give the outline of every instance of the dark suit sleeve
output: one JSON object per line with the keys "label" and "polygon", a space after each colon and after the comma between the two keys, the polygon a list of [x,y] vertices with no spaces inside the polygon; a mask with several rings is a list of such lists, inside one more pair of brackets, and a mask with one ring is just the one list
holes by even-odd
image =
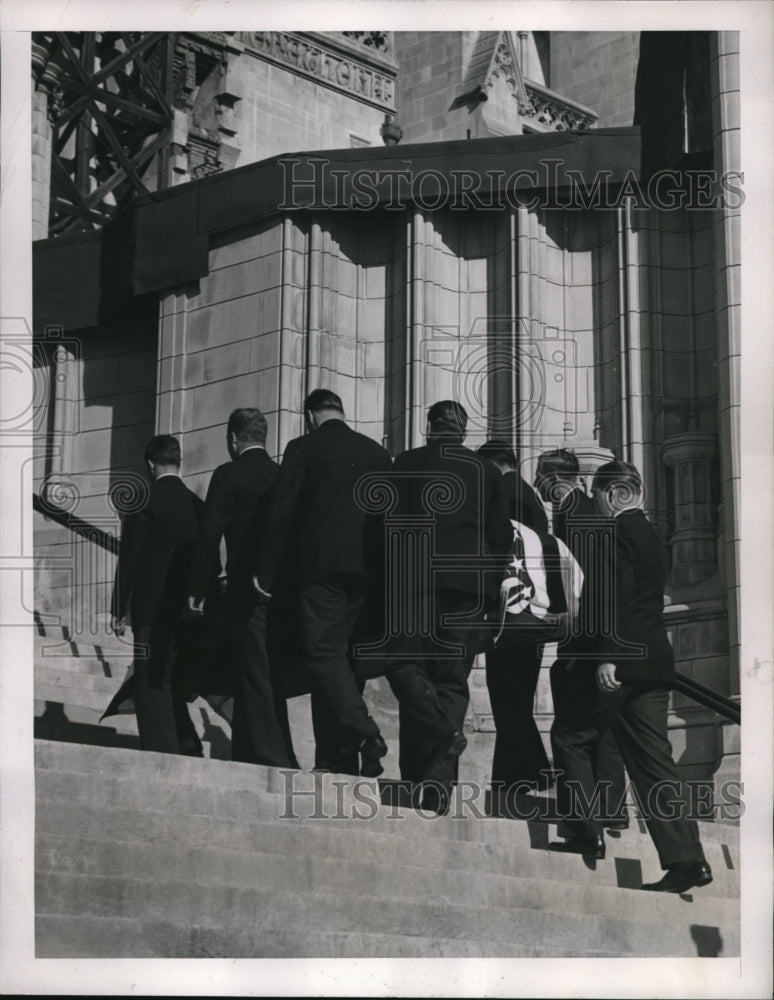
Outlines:
{"label": "dark suit sleeve", "polygon": [[493,469],[491,473],[488,468],[484,467],[484,472],[487,479],[486,486],[487,508],[485,512],[485,532],[488,545],[491,551],[498,554],[507,554],[510,550],[513,539],[513,530],[510,517],[510,492],[505,477]]}
{"label": "dark suit sleeve", "polygon": [[635,577],[637,555],[632,540],[620,524],[616,524],[614,528],[615,543],[612,552],[612,557],[608,565],[608,571],[611,577],[610,585],[597,595],[598,600],[604,601],[606,594],[612,594],[611,621],[612,629],[600,638],[601,663],[607,661],[615,662],[618,655],[625,651],[631,655],[632,646],[622,638],[623,631],[636,612]]}
{"label": "dark suit sleeve", "polygon": [[220,542],[232,515],[237,493],[233,466],[223,465],[215,470],[209,486],[200,525],[199,536],[193,560],[189,589],[189,593],[198,599],[205,597],[210,588],[215,568],[218,563]]}
{"label": "dark suit sleeve", "polygon": [[[306,473],[303,450],[303,439],[297,439],[289,443],[285,451],[274,490],[268,516],[262,537],[256,574],[262,588],[270,591],[285,553],[290,534],[295,520]],[[302,560],[305,553],[300,553]]]}
{"label": "dark suit sleeve", "polygon": [[392,464],[392,472],[397,493],[397,503],[393,513],[399,515],[407,513],[408,507],[408,485],[404,475],[402,475],[407,469],[407,463],[405,457],[406,453],[404,452],[395,457]]}
{"label": "dark suit sleeve", "polygon": [[148,502],[142,510],[127,515],[124,521],[120,542],[112,600],[112,614],[117,618],[125,618],[132,592],[135,587],[139,552],[149,537],[151,529],[151,517]]}
{"label": "dark suit sleeve", "polygon": [[548,531],[548,522],[546,512],[534,491],[525,480],[520,480],[521,519],[524,524],[534,530],[544,533]]}

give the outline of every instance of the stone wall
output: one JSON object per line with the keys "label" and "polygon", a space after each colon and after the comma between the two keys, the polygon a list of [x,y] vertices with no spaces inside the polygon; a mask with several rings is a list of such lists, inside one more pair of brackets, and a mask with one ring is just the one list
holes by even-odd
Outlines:
{"label": "stone wall", "polygon": [[597,128],[632,125],[634,111],[634,89],[639,51],[639,32],[598,32],[550,32],[550,86],[552,90],[595,110],[599,115]]}
{"label": "stone wall", "polygon": [[467,107],[450,112],[451,105],[460,92],[465,60],[469,58],[474,32],[401,31],[395,33],[395,49],[400,68],[397,83],[397,115],[404,132],[402,141],[406,143],[464,138],[471,114]]}
{"label": "stone wall", "polygon": [[[718,339],[717,361],[719,387],[720,453],[724,555],[728,583],[727,599],[730,629],[733,692],[738,693],[740,592],[739,545],[741,525],[740,432],[741,397],[740,393],[741,351],[741,231],[740,206],[738,202],[714,213],[713,224],[715,250],[714,281]],[[739,32],[711,33],[710,42],[714,168],[720,173],[740,170]]]}
{"label": "stone wall", "polygon": [[[67,332],[60,341],[51,339],[38,344],[39,383],[44,394],[40,404],[45,415],[35,439],[34,492],[44,498],[53,510],[70,514],[95,531],[113,537],[120,535],[121,517],[141,500],[145,490],[143,452],[156,427],[157,325],[155,310],[127,318],[115,319],[92,329]],[[75,634],[95,634],[109,612],[116,557],[108,550],[61,526],[52,518],[36,515],[35,548],[37,561],[35,607],[41,613],[58,615]],[[61,377],[62,390],[54,402],[56,375]],[[56,353],[64,353],[58,367]]]}
{"label": "stone wall", "polygon": [[379,130],[384,120],[385,109],[372,106],[332,88],[320,85],[319,79],[299,75],[290,68],[264,61],[248,45],[238,59],[231,55],[229,66],[230,84],[240,95],[237,116],[241,152],[236,165],[251,163],[285,152],[302,150],[347,148],[353,145],[383,145]]}

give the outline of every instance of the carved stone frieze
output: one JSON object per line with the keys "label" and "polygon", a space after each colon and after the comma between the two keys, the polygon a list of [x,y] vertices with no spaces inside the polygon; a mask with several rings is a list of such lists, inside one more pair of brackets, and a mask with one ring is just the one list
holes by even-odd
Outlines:
{"label": "carved stone frieze", "polygon": [[388,111],[395,111],[395,87],[394,74],[375,67],[360,51],[364,47],[351,44],[339,50],[334,44],[322,45],[317,38],[306,38],[303,34],[275,31],[237,32],[237,37],[244,45],[246,50],[268,61],[290,69],[317,82],[347,94],[356,99]]}
{"label": "carved stone frieze", "polygon": [[598,118],[597,112],[575,103],[533,82],[525,81],[525,100],[520,109],[521,116],[530,124],[542,131],[557,131],[580,130],[592,127]]}

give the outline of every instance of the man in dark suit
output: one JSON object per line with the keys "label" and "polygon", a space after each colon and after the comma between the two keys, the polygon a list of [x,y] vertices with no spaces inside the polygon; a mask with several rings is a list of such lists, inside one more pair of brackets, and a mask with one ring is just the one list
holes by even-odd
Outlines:
{"label": "man in dark suit", "polygon": [[[543,501],[553,505],[552,532],[569,548],[583,572],[585,580],[594,569],[594,561],[601,558],[602,537],[599,531],[600,518],[593,501],[580,486],[578,457],[569,449],[560,448],[539,455],[534,483]],[[592,764],[596,781],[606,792],[604,807],[604,825],[612,829],[625,829],[628,825],[625,802],[626,782],[623,762],[612,728],[602,735],[592,752]],[[589,600],[590,591],[581,595],[578,623],[558,647],[558,657],[551,667],[550,675],[554,714],[552,733],[561,725],[564,716],[571,707],[567,701],[568,697],[578,697],[578,690],[568,688],[569,674],[588,652],[583,617],[594,615],[593,601]]]}
{"label": "man in dark suit", "polygon": [[[608,583],[612,580],[612,607],[604,607],[604,578],[590,581],[597,606],[596,659],[591,667],[576,668],[571,675],[571,684],[580,694],[554,735],[560,807],[571,836],[566,842],[551,845],[553,849],[603,859],[605,850],[602,828],[594,808],[587,809],[584,803],[593,803],[596,783],[592,763],[593,749],[608,728],[614,732],[639,800],[646,808],[645,820],[666,874],[659,882],[642,886],[653,891],[683,892],[712,882],[712,874],[704,856],[695,820],[686,818],[686,802],[681,793],[667,731],[668,687],[674,672],[674,658],[663,621],[663,594],[667,576],[665,555],[654,530],[641,510],[642,484],[639,472],[630,463],[614,461],[601,466],[594,477],[592,492],[599,512],[612,519],[612,557],[603,569]],[[609,611],[613,628],[604,626]]]}
{"label": "man in dark suit", "polygon": [[[528,782],[539,788],[549,787],[550,779],[550,765],[533,714],[533,710],[543,651],[543,644],[531,642],[513,648],[489,650],[486,654],[486,679],[496,731],[495,745],[492,769],[492,787],[503,795],[513,784]],[[538,532],[548,532],[548,523],[544,508],[534,491],[517,471],[518,465],[513,449],[505,441],[489,440],[478,449],[478,454],[488,458],[502,473],[502,485],[508,500],[510,518]]]}
{"label": "man in dark suit", "polygon": [[227,429],[227,447],[232,460],[215,469],[208,488],[203,519],[189,582],[189,607],[196,612],[201,611],[213,569],[218,560],[220,542],[224,537],[226,547],[227,601],[238,681],[232,720],[232,760],[281,767],[297,767],[288,722],[286,701],[277,664],[272,664],[267,653],[266,638],[268,600],[257,593],[252,585],[253,565],[259,551],[262,530],[265,524],[271,495],[277,478],[277,465],[265,452],[267,425],[261,410],[241,407],[230,414]]}
{"label": "man in dark suit", "polygon": [[[434,404],[427,413],[427,445],[403,453],[396,459],[393,473],[399,497],[396,513],[405,518],[432,519],[432,556],[436,566],[419,580],[414,594],[393,586],[390,591],[394,600],[411,602],[416,608],[407,607],[392,619],[420,623],[392,641],[387,678],[400,704],[400,771],[406,781],[431,783],[425,794],[424,806],[444,813],[448,808],[452,782],[456,779],[458,758],[467,744],[462,729],[469,701],[468,678],[479,641],[484,610],[497,593],[512,538],[507,500],[497,468],[463,445],[468,415],[460,404],[447,400]],[[421,621],[421,608],[427,609],[427,621]]]}
{"label": "man in dark suit", "polygon": [[[152,481],[147,501],[141,509],[126,516],[121,538],[113,599],[112,626],[116,635],[124,635],[129,610],[134,637],[135,651],[131,689],[134,699],[141,747],[146,750],[201,755],[201,744],[194,728],[182,693],[172,687],[172,650],[181,614],[185,608],[186,581],[192,546],[197,534],[201,500],[184,485],[179,474],[181,459],[179,442],[171,435],[158,435],[149,442],[144,455]],[[114,703],[129,695],[129,689],[123,690]]]}
{"label": "man in dark suit", "polygon": [[295,574],[300,586],[305,659],[313,681],[313,721],[318,744],[316,766],[339,771],[357,750],[361,753],[360,774],[374,778],[384,771],[380,761],[388,750],[375,721],[370,717],[348,657],[349,643],[365,604],[378,564],[380,543],[379,526],[357,505],[355,487],[364,474],[386,472],[392,465],[390,456],[380,445],[346,425],[341,399],[329,390],[317,389],[308,396],[303,408],[310,433],[289,442],[284,454],[255,572],[256,589],[269,597],[291,541],[294,547]]}

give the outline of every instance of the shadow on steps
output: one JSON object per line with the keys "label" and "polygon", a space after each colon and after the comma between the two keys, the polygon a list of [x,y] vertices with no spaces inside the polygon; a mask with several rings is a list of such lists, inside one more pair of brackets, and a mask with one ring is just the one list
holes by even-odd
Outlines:
{"label": "shadow on steps", "polygon": [[67,716],[62,704],[46,700],[43,714],[34,718],[34,738],[97,746],[105,746],[140,750],[139,738],[135,735],[118,733],[116,729],[108,726],[79,723],[72,722]]}

